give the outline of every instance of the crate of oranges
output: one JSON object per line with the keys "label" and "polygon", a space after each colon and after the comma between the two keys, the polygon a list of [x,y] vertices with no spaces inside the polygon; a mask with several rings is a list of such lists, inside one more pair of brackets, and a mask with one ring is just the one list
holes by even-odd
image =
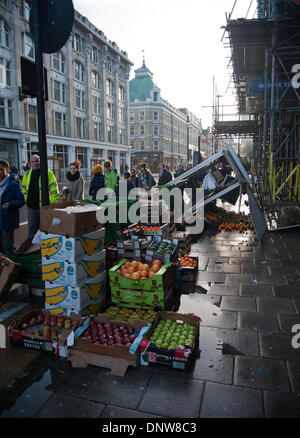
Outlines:
{"label": "crate of oranges", "polygon": [[126,259],[123,259],[109,271],[110,285],[113,292],[113,288],[133,290],[155,291],[161,288],[162,289],[174,279],[174,267],[172,263],[167,263],[163,265],[160,260],[153,260],[152,264],[143,263],[138,261],[130,261]]}
{"label": "crate of oranges", "polygon": [[198,271],[198,257],[190,256],[187,254],[184,255],[179,253],[178,258],[181,271],[181,279],[184,281],[194,281],[197,273]]}

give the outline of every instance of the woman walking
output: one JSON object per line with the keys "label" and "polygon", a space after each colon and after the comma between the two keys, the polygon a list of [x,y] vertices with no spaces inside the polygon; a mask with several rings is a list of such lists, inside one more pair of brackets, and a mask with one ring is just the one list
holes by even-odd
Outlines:
{"label": "woman walking", "polygon": [[91,182],[89,190],[89,195],[92,196],[93,201],[97,200],[97,194],[98,190],[105,187],[105,178],[103,172],[103,166],[100,164],[96,164],[92,169],[91,173],[93,177],[92,181]]}

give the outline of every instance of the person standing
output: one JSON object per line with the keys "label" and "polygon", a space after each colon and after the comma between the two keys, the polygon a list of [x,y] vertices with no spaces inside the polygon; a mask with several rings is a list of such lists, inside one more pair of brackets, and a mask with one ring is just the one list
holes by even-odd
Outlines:
{"label": "person standing", "polygon": [[[29,236],[33,236],[38,231],[40,224],[40,208],[42,205],[41,184],[40,165],[40,158],[37,154],[30,157],[30,169],[25,172],[22,181],[22,190],[25,200],[28,216],[28,228]],[[56,204],[59,200],[59,191],[56,178],[53,172],[48,168],[48,178],[49,198],[50,204]]]}
{"label": "person standing", "polygon": [[92,168],[91,173],[93,177],[93,178],[90,184],[89,193],[89,195],[93,197],[91,198],[95,201],[97,198],[97,194],[98,190],[104,188],[105,186],[105,178],[103,172],[103,167],[101,164],[97,164]]}
{"label": "person standing", "polygon": [[115,171],[112,166],[112,162],[110,160],[106,160],[104,165],[105,171],[105,185],[108,190],[106,191],[109,193],[114,193],[117,186],[118,180],[118,175]]}
{"label": "person standing", "polygon": [[176,178],[183,174],[185,171],[182,166],[183,165],[179,164],[176,171],[175,170],[174,177]]}
{"label": "person standing", "polygon": [[[129,172],[125,172],[124,175],[124,179],[119,181],[119,182],[116,188],[115,195],[116,193],[116,198],[119,198],[120,194],[120,186],[121,184],[125,186],[126,188],[127,197],[132,189],[136,188],[132,182],[130,180],[130,174]],[[122,188],[123,190],[123,187]]]}
{"label": "person standing", "polygon": [[172,180],[172,176],[170,172],[166,169],[166,167],[162,162],[159,167],[160,169],[158,184],[158,186],[162,186],[166,184],[170,181]]}
{"label": "person standing", "polygon": [[141,170],[138,177],[138,187],[141,188],[145,189],[148,191],[150,191],[153,186],[157,184],[156,183],[153,176],[150,171],[150,170],[145,163],[142,163],[141,166]]}
{"label": "person standing", "polygon": [[66,176],[68,183],[68,184],[65,190],[66,192],[66,201],[72,201],[83,200],[84,198],[84,187],[85,183],[83,175],[81,175],[80,170],[80,163],[77,159],[77,161],[72,162],[69,167],[69,171]]}
{"label": "person standing", "polygon": [[25,200],[19,184],[13,175],[9,175],[9,164],[5,159],[0,159],[0,232],[1,242],[3,247],[4,255],[8,257],[12,256],[14,252],[14,230],[19,227],[19,209],[25,204]]}
{"label": "person standing", "polygon": [[133,183],[134,187],[138,187],[138,177],[135,169],[133,168],[131,171],[130,177],[130,181]]}

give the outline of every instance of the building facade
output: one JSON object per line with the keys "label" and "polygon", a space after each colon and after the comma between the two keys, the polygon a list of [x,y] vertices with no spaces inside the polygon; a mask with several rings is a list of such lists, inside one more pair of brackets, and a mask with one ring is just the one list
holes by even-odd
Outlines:
{"label": "building facade", "polygon": [[193,161],[193,151],[198,148],[198,137],[201,133],[201,120],[196,118],[187,108],[178,109],[162,98],[160,89],[153,81],[153,74],[143,62],[143,66],[135,71],[135,78],[131,80],[129,84],[130,96],[130,145],[132,149],[132,165],[137,165],[142,162],[148,162],[153,172],[158,172],[160,163],[168,164],[173,171],[179,163],[184,164]]}
{"label": "building facade", "polygon": [[[48,163],[49,167],[55,170],[56,175],[60,180],[64,178],[70,163],[77,158],[81,161],[83,176],[90,176],[91,167],[97,162],[110,159],[117,170],[123,173],[130,164],[129,125],[129,77],[132,64],[125,51],[120,50],[116,43],[111,41],[85,17],[76,11],[72,32],[66,44],[56,54],[43,54],[43,60],[47,73],[48,99],[45,103]],[[34,46],[29,27],[30,6],[27,1],[0,0],[0,68],[2,82],[0,90],[0,156],[7,159],[20,170],[26,165],[31,154],[38,151],[37,103],[35,98],[21,95],[21,60],[25,59],[34,62]]]}

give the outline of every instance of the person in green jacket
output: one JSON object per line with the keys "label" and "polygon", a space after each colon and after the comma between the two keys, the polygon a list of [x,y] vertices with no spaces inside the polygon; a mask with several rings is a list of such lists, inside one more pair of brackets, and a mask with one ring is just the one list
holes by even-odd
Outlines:
{"label": "person in green jacket", "polygon": [[110,160],[106,160],[104,164],[105,172],[105,185],[108,193],[114,193],[117,186],[118,180],[118,175],[114,170],[112,166],[112,162]]}
{"label": "person in green jacket", "polygon": [[[40,158],[37,154],[30,157],[30,163],[31,169],[26,171],[22,180],[22,192],[24,196],[28,215],[28,230],[29,236],[33,236],[38,231],[40,224],[40,207],[42,206],[40,164]],[[49,196],[50,204],[56,204],[59,200],[59,191],[56,178],[53,172],[48,168],[48,176]]]}

